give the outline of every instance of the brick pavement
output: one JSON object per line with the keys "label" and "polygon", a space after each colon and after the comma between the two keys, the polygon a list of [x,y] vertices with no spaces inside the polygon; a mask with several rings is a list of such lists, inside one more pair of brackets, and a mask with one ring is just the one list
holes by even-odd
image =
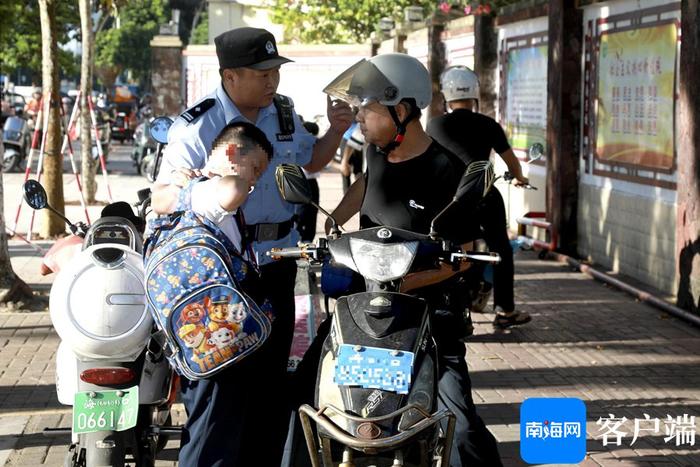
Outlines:
{"label": "brick pavement", "polygon": [[[587,403],[587,457],[581,465],[590,466],[700,466],[700,447],[680,446],[664,441],[663,421],[660,433],[644,434],[630,447],[634,419],[648,415],[662,419],[685,414],[700,416],[700,330],[648,306],[557,263],[539,261],[532,252],[519,252],[516,256],[516,297],[521,309],[533,314],[533,322],[522,328],[495,334],[490,325],[493,313],[474,315],[476,330],[468,345],[468,359],[478,411],[497,438],[505,466],[526,465],[519,459],[519,405],[525,397],[579,397]],[[47,312],[17,313],[0,313],[0,465],[22,466],[41,465],[61,465],[69,437],[46,438],[40,433],[44,427],[70,426],[70,411],[58,403],[55,395],[53,357],[58,341]],[[17,273],[30,283],[46,288],[50,280],[36,275],[39,258],[20,242],[12,241],[10,247]],[[625,426],[628,434],[619,446],[603,446],[597,419],[610,414],[630,419]],[[327,172],[321,177],[322,205],[333,206],[340,195],[338,174]],[[171,441],[159,457],[158,466],[176,466],[177,441]],[[183,419],[182,407],[177,407],[176,422]],[[141,182],[130,179],[121,185],[130,187]]]}

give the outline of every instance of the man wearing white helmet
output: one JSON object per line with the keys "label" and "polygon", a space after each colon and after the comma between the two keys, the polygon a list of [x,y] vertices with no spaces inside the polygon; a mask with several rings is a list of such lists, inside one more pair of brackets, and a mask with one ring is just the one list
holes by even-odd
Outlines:
{"label": "man wearing white helmet", "polygon": [[[440,78],[441,90],[451,112],[433,119],[428,124],[427,132],[438,142],[457,155],[466,163],[483,160],[489,160],[492,149],[500,155],[517,181],[517,186],[526,185],[529,180],[523,176],[519,161],[513,152],[500,125],[493,119],[478,112],[479,94],[480,90],[478,78],[472,70],[463,66],[453,66],[444,71]],[[493,326],[501,329],[530,322],[531,318],[528,313],[515,311],[513,288],[514,265],[512,248],[508,237],[504,202],[498,190],[492,189],[486,196],[479,211],[479,218],[489,250],[499,253],[502,260],[500,264],[494,267],[494,304],[496,315]]]}
{"label": "man wearing white helmet", "polygon": [[[459,158],[434,141],[424,130],[419,120],[421,111],[431,103],[432,87],[428,71],[418,60],[408,55],[392,53],[380,55],[360,62],[337,77],[324,91],[332,97],[342,99],[358,107],[357,120],[368,145],[366,155],[366,172],[355,181],[332,215],[341,226],[359,211],[361,229],[384,225],[426,234],[430,232],[431,221],[453,198],[466,166]],[[456,427],[450,461],[452,467],[470,465],[501,466],[496,441],[477,414],[471,395],[471,385],[465,358],[465,345],[461,342],[462,312],[450,299],[450,279],[458,273],[450,266],[444,265],[438,269],[410,274],[404,280],[401,291],[413,293],[427,300],[435,310],[433,328],[439,356],[438,407],[449,409],[456,417]],[[457,209],[440,224],[440,235],[458,244],[466,245],[478,235],[474,223],[464,222],[466,212]]]}

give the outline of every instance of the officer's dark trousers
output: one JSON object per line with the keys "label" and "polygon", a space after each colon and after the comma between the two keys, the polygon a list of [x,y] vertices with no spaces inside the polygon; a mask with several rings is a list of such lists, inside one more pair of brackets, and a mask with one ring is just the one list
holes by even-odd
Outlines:
{"label": "officer's dark trousers", "polygon": [[182,435],[179,463],[180,467],[279,467],[289,422],[289,403],[287,399],[287,365],[294,323],[294,283],[296,275],[296,264],[292,259],[262,267],[263,284],[276,316],[269,339],[257,352],[233,367],[205,380],[191,381],[183,378],[181,382],[181,394],[188,416]]}
{"label": "officer's dark trousers", "polygon": [[[434,321],[434,334],[438,347],[439,364],[438,397],[438,409],[448,409],[456,416],[456,424],[450,460],[450,467],[476,466],[495,467],[501,466],[496,440],[486,427],[481,418],[477,415],[471,392],[471,383],[465,358],[465,345],[459,339],[458,333],[463,329],[456,314],[444,311],[437,311]],[[328,335],[330,328],[328,319],[319,328],[319,332],[300,364],[295,376],[298,380],[295,386],[304,402],[313,406],[313,398],[317,367],[322,349],[322,343]],[[297,443],[297,460],[295,466],[305,466],[309,465],[299,439]]]}
{"label": "officer's dark trousers", "polygon": [[497,189],[493,188],[485,197],[478,211],[478,218],[484,232],[484,238],[490,251],[498,253],[501,257],[501,262],[494,267],[494,282],[493,286],[494,294],[494,306],[500,306],[504,311],[509,312],[514,310],[513,278],[514,274],[513,252],[509,240],[507,231],[505,206],[501,194]]}

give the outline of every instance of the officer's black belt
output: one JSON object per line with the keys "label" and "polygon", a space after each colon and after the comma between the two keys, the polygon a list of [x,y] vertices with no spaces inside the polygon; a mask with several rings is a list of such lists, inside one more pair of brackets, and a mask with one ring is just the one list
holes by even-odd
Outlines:
{"label": "officer's black belt", "polygon": [[290,232],[294,225],[294,218],[280,223],[263,223],[248,225],[246,225],[246,237],[248,241],[257,241],[259,242],[277,240],[286,237]]}

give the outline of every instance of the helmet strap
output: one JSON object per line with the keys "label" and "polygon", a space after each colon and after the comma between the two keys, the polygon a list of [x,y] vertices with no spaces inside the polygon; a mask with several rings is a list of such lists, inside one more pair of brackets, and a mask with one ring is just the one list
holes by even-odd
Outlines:
{"label": "helmet strap", "polygon": [[403,122],[399,118],[395,106],[387,106],[390,114],[397,128],[397,132],[392,142],[385,146],[380,148],[383,153],[388,154],[403,142],[407,124],[416,117],[418,116],[418,113],[414,107],[410,105],[411,109],[409,114]]}

